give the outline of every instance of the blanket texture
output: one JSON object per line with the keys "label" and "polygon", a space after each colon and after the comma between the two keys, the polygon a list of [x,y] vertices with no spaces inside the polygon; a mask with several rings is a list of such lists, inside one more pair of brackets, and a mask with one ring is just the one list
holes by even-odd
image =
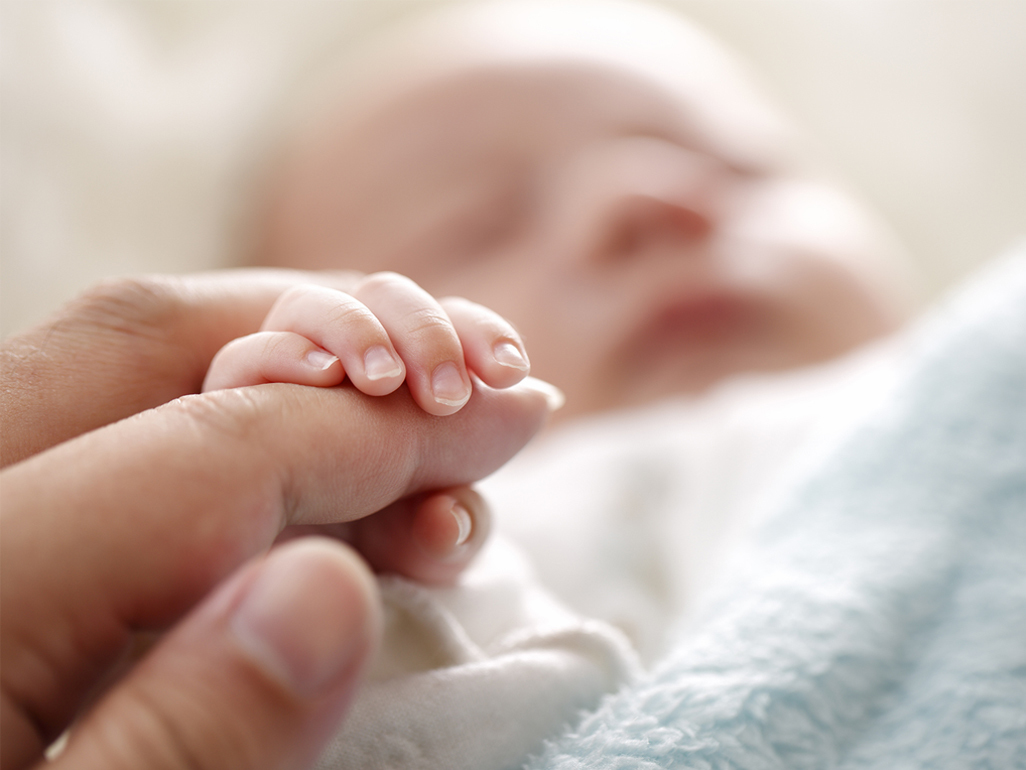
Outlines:
{"label": "blanket texture", "polygon": [[601,768],[1026,768],[1026,248],[1019,248],[946,303],[916,329],[903,376],[873,417],[848,437],[772,515],[766,516],[699,617],[677,632],[675,645],[648,673],[610,696],[527,764],[531,770]]}
{"label": "blanket texture", "polygon": [[519,764],[582,710],[595,708],[601,697],[636,675],[637,661],[626,639],[610,625],[581,617],[554,601],[537,583],[519,552],[499,539],[493,539],[456,588],[429,588],[393,576],[379,579],[385,618],[382,648],[343,725],[317,762],[317,770],[484,770]]}

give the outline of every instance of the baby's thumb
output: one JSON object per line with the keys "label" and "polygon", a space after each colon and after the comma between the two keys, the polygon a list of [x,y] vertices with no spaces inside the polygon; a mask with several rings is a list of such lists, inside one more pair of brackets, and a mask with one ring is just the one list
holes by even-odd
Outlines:
{"label": "baby's thumb", "polygon": [[65,751],[58,757],[54,767],[121,769],[145,767],[163,770],[242,768],[299,768],[311,765],[339,722],[358,683],[360,673],[380,634],[380,610],[372,578],[356,556],[339,543],[320,538],[303,538],[273,549],[267,556],[247,565],[188,616],[117,685],[72,732]]}

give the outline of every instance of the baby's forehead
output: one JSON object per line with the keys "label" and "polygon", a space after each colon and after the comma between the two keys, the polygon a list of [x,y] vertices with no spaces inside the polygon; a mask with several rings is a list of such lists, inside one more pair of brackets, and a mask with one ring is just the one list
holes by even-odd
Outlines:
{"label": "baby's forehead", "polygon": [[[529,123],[547,128],[562,121],[571,133],[590,123],[595,130],[630,130],[632,121],[641,133],[664,133],[674,140],[708,142],[741,165],[778,165],[782,148],[790,144],[790,130],[750,84],[730,56],[708,37],[676,18],[659,12],[656,25],[645,10],[598,2],[597,7],[617,9],[607,21],[620,34],[603,34],[587,24],[575,27],[591,4],[568,4],[576,16],[560,16],[558,2],[549,5],[526,2],[483,4],[493,12],[473,11],[447,15],[437,23],[421,25],[410,35],[391,38],[378,47],[359,77],[363,79],[339,108],[343,123],[383,126],[402,121],[428,135],[432,126],[444,130],[477,128],[487,139],[516,141],[516,134],[500,130],[504,122],[523,127]],[[375,136],[371,129],[360,140]]]}
{"label": "baby's forehead", "polygon": [[685,103],[628,72],[592,62],[568,60],[524,63],[489,63],[466,66],[431,81],[416,79],[365,114],[363,124],[372,131],[391,130],[415,136],[448,131],[483,138],[504,138],[512,143],[542,133],[554,141],[567,140],[582,134],[634,131],[665,134],[667,138],[680,138],[687,130],[688,116],[693,113]]}
{"label": "baby's forehead", "polygon": [[432,152],[448,154],[448,163],[481,162],[479,155],[501,154],[512,160],[543,162],[594,142],[622,136],[656,137],[707,154],[739,169],[765,171],[784,166],[789,137],[772,122],[752,120],[740,115],[730,96],[721,94],[709,98],[705,93],[671,88],[619,63],[579,57],[561,57],[518,61],[469,60],[428,78],[415,71],[408,80],[396,79],[361,108],[348,103],[339,113],[341,124],[332,131],[333,141],[350,144],[356,153],[384,147],[414,163],[430,162]]}

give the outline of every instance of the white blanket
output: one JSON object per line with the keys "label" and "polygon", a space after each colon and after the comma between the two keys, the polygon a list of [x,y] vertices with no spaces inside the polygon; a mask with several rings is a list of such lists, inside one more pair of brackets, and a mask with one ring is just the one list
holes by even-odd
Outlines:
{"label": "white blanket", "polygon": [[[1026,336],[1026,257],[1011,260],[911,334],[823,369],[733,384],[701,402],[671,404],[558,430],[483,486],[496,503],[500,531],[530,553],[542,582],[501,536],[455,589],[433,591],[389,578],[382,582],[389,618],[384,652],[369,686],[321,764],[321,768],[504,768],[683,767],[1014,767],[1026,762]],[[621,629],[651,664],[640,674]]]}
{"label": "white blanket", "polygon": [[495,509],[498,534],[455,589],[429,589],[390,577],[380,581],[388,618],[385,647],[367,685],[318,768],[485,770],[516,767],[608,694],[638,678],[638,657],[650,662],[660,655],[669,624],[689,616],[720,575],[728,554],[742,542],[761,501],[782,493],[795,470],[819,457],[823,448],[887,389],[901,342],[895,340],[818,369],[735,382],[709,397],[582,421],[554,430],[479,487]]}

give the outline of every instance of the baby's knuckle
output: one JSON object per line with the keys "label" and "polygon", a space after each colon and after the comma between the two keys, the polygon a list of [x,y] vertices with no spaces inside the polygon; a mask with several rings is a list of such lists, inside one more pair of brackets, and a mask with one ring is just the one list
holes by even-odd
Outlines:
{"label": "baby's knuckle", "polygon": [[304,302],[308,299],[310,295],[316,291],[324,291],[323,287],[317,287],[307,284],[298,284],[286,288],[279,296],[275,304],[279,306],[290,304],[294,302]]}
{"label": "baby's knuckle", "polygon": [[438,298],[438,301],[441,306],[447,310],[451,309],[468,311],[480,309],[482,306],[467,299],[461,296],[450,295]]}
{"label": "baby's knuckle", "polygon": [[328,310],[324,320],[327,325],[337,327],[350,327],[374,322],[374,317],[370,310],[360,303],[353,301],[339,301]]}
{"label": "baby's knuckle", "polygon": [[[292,350],[292,340],[287,334],[281,333],[269,333],[264,335],[262,341],[261,358],[265,360],[272,360],[283,354],[289,354]],[[225,348],[238,345],[240,352],[242,349],[243,340],[239,339],[232,342]]]}
{"label": "baby's knuckle", "polygon": [[458,315],[463,319],[471,321],[478,327],[482,328],[495,335],[520,338],[512,323],[502,315],[488,307],[459,296],[447,296],[438,301],[447,313]]}
{"label": "baby's knuckle", "polygon": [[407,318],[408,327],[410,334],[420,336],[435,336],[442,335],[446,337],[454,337],[455,333],[450,320],[446,314],[439,308],[423,307],[412,311]]}
{"label": "baby's knuckle", "polygon": [[382,271],[365,276],[360,283],[359,290],[375,293],[385,290],[390,291],[411,292],[420,291],[420,287],[411,279],[398,273],[390,271]]}

